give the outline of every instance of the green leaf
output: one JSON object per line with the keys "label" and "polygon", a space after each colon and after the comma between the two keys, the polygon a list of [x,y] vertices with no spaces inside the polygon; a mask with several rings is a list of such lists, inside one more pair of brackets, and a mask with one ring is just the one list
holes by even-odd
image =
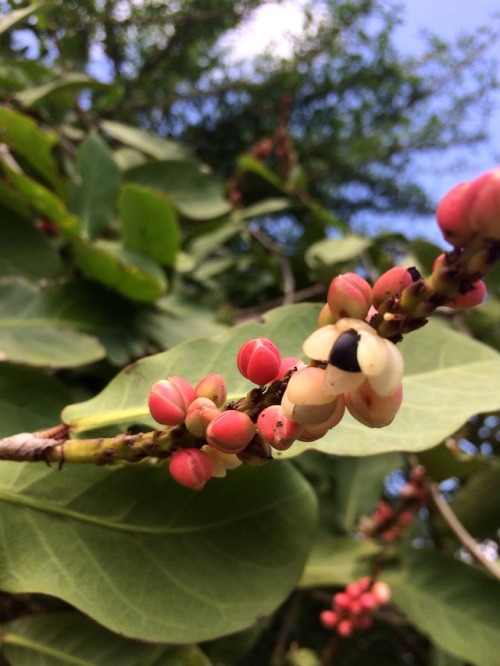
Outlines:
{"label": "green leaf", "polygon": [[140,302],[153,302],[165,292],[167,285],[165,276],[160,266],[146,255],[123,248],[120,244],[110,241],[97,241],[91,244],[81,243],[75,244],[73,248],[75,261],[78,266],[86,276],[103,284],[132,300]]}
{"label": "green leaf", "polygon": [[267,199],[246,207],[238,211],[239,216],[243,219],[252,219],[263,216],[269,215],[289,209],[292,205],[291,201],[286,198],[267,198]]}
{"label": "green leaf", "polygon": [[37,105],[58,94],[67,92],[76,93],[83,89],[95,88],[99,89],[104,88],[109,88],[108,84],[100,82],[86,75],[74,72],[67,72],[60,75],[55,79],[46,83],[16,93],[15,98],[25,107],[32,107]]}
{"label": "green leaf", "polygon": [[231,204],[225,199],[223,186],[212,176],[204,172],[197,166],[190,163],[169,160],[143,165],[129,170],[125,175],[127,180],[145,186],[164,191],[183,215],[194,220],[206,220],[222,216],[231,210]]}
{"label": "green leaf", "polygon": [[126,247],[145,253],[162,264],[168,266],[173,266],[180,243],[181,234],[175,209],[163,193],[144,187],[133,185],[125,185],[122,189],[120,194],[119,203],[123,240]]}
{"label": "green leaf", "polygon": [[74,612],[59,612],[30,617],[26,617],[3,626],[2,644],[4,653],[11,666],[91,666],[116,666],[121,663],[130,666],[210,666],[210,661],[196,645],[166,647],[136,642],[114,634],[88,619]]}
{"label": "green leaf", "polygon": [[1,141],[9,146],[17,153],[40,175],[47,181],[58,188],[59,193],[61,193],[62,185],[56,161],[52,153],[54,147],[58,142],[58,137],[55,132],[48,130],[41,130],[32,119],[28,116],[5,106],[0,107],[0,113]]}
{"label": "green leaf", "polygon": [[12,11],[0,18],[0,34],[3,34],[20,23],[24,22],[24,20],[40,10],[55,4],[54,2],[40,1],[41,2],[36,2],[25,8]]}
{"label": "green leaf", "polygon": [[350,262],[354,261],[358,262],[361,254],[369,248],[372,243],[371,239],[364,237],[351,235],[344,238],[330,239],[325,239],[317,242],[310,246],[305,254],[306,263],[314,270],[324,271],[325,268],[330,268],[340,263]]}
{"label": "green leaf", "polygon": [[0,436],[4,437],[21,432],[31,432],[51,427],[60,422],[60,412],[70,399],[70,394],[66,387],[56,378],[36,370],[3,362],[0,366]]}
{"label": "green leaf", "polygon": [[358,541],[347,537],[335,537],[325,534],[318,538],[314,544],[299,583],[300,587],[314,587],[344,585],[368,574],[374,557],[380,550],[373,540],[366,539]]}
{"label": "green leaf", "polygon": [[412,623],[442,649],[452,655],[478,666],[497,666],[500,649],[500,633],[497,628],[500,615],[500,590],[498,584],[480,571],[453,558],[429,551],[412,551],[404,559],[405,566],[399,575],[391,576],[387,579],[391,586],[394,602],[408,617]]}
{"label": "green leaf", "polygon": [[185,161],[191,158],[190,152],[180,144],[174,141],[162,138],[138,128],[128,125],[113,121],[103,121],[100,126],[108,135],[126,145],[136,149],[158,160],[176,160]]}
{"label": "green leaf", "polygon": [[32,224],[20,218],[0,205],[0,215],[2,221],[0,225],[0,246],[2,250],[0,256],[0,276],[22,276],[33,280],[54,278],[62,272],[62,262],[58,253],[47,237],[35,229]]}
{"label": "green leaf", "polygon": [[238,167],[244,171],[255,174],[270,184],[277,189],[283,192],[287,192],[288,189],[286,185],[278,175],[272,170],[260,161],[251,155],[245,154],[238,157]]}
{"label": "green leaf", "polygon": [[107,628],[131,638],[166,643],[190,643],[226,635],[252,625],[259,616],[270,614],[288,595],[300,575],[315,528],[315,499],[310,487],[292,465],[242,466],[223,479],[213,480],[198,494],[170,480],[165,466],[137,465],[113,469],[82,466],[68,467],[62,471],[35,464],[4,463],[0,465],[0,514],[3,536],[0,546],[0,588],[13,593],[33,592],[53,595],[70,603]]}
{"label": "green leaf", "polygon": [[103,347],[94,337],[78,332],[69,326],[60,323],[54,315],[44,307],[40,289],[30,285],[24,281],[6,278],[0,281],[0,301],[2,305],[0,312],[0,355],[2,359],[29,365],[65,368],[81,366],[103,358],[105,354]]}
{"label": "green leaf", "polygon": [[82,144],[79,149],[76,162],[76,172],[75,180],[71,182],[68,192],[68,205],[71,211],[80,217],[83,223],[83,228],[86,238],[94,238],[108,226],[115,214],[116,204],[121,178],[120,172],[107,146],[99,136],[94,134],[88,137]]}

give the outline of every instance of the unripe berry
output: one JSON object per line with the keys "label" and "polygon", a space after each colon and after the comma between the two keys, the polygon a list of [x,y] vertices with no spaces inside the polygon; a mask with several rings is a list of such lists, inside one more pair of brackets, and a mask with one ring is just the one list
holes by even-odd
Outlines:
{"label": "unripe berry", "polygon": [[250,443],[256,432],[254,423],[246,413],[240,412],[233,410],[229,410],[221,413],[209,423],[206,433],[207,442],[216,449],[225,453],[239,453]]}
{"label": "unripe berry", "polygon": [[198,397],[188,407],[185,419],[185,425],[190,432],[197,437],[205,437],[207,428],[210,422],[221,413],[214,402],[208,398]]}
{"label": "unripe berry", "polygon": [[350,272],[338,276],[333,279],[330,284],[327,297],[328,305],[335,321],[345,317],[351,317],[357,319],[364,319],[372,303],[372,289],[368,282],[355,273]]}
{"label": "unripe berry", "polygon": [[161,380],[155,383],[151,388],[148,400],[149,409],[154,419],[159,423],[172,426],[180,424],[184,421],[189,404],[195,399],[195,395],[194,388],[184,379],[176,376],[172,376],[165,380]]}
{"label": "unripe berry", "polygon": [[480,176],[472,181],[467,195],[466,202],[468,205],[468,218],[472,228],[484,238],[500,240],[500,168],[496,168]]}
{"label": "unripe berry", "polygon": [[225,403],[227,396],[227,389],[225,380],[220,374],[212,373],[202,378],[195,387],[195,391],[196,397],[200,397],[207,398],[214,402],[217,407],[221,407]]}
{"label": "unripe berry", "polygon": [[213,465],[209,457],[201,450],[194,448],[185,448],[174,452],[171,457],[169,466],[170,474],[174,480],[183,485],[196,491],[202,490],[208,480],[212,477]]}
{"label": "unripe berry", "polygon": [[260,386],[264,386],[275,378],[280,368],[281,357],[278,349],[270,340],[264,337],[247,340],[240,348],[237,357],[237,363],[238,369],[242,375],[254,383]]}
{"label": "unripe berry", "polygon": [[475,234],[468,215],[468,200],[471,184],[467,182],[463,182],[454,187],[443,197],[438,206],[436,213],[437,221],[445,239],[456,248],[465,246]]}
{"label": "unripe berry", "polygon": [[384,427],[390,424],[399,410],[402,400],[403,393],[401,384],[394,394],[387,396],[381,396],[376,393],[369,382],[365,382],[362,386],[344,396],[347,409],[356,420],[369,427],[376,428]]}
{"label": "unripe berry", "polygon": [[472,286],[470,290],[463,294],[458,295],[444,304],[449,307],[455,309],[465,309],[477,306],[483,302],[487,293],[486,284],[481,280],[477,280]]}
{"label": "unripe berry", "polygon": [[260,413],[256,423],[258,432],[263,439],[274,448],[281,451],[287,450],[300,435],[304,427],[285,416],[282,409],[279,405],[273,405],[266,408]]}
{"label": "unripe berry", "polygon": [[384,302],[390,298],[399,298],[403,290],[419,278],[420,276],[416,269],[409,269],[397,266],[390,269],[384,273],[378,278],[373,287],[373,304],[378,308]]}

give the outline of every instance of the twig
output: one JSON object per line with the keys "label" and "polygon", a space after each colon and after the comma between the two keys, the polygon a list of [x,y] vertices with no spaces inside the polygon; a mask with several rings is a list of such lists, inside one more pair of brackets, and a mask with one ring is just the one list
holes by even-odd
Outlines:
{"label": "twig", "polygon": [[440,493],[436,483],[430,482],[428,486],[431,497],[439,513],[464,548],[468,550],[477,563],[487,571],[498,581],[500,581],[500,568],[494,563],[487,559],[478,547],[478,545],[472,536],[468,533],[451,508]]}
{"label": "twig", "polygon": [[284,619],[281,625],[276,642],[272,655],[271,663],[277,666],[282,663],[286,655],[291,632],[301,605],[303,599],[304,593],[300,591],[293,596],[285,614]]}
{"label": "twig", "polygon": [[266,249],[274,256],[277,263],[280,267],[283,279],[283,295],[282,305],[288,305],[294,302],[295,281],[289,260],[275,243],[263,232],[257,229],[249,229],[251,235]]}

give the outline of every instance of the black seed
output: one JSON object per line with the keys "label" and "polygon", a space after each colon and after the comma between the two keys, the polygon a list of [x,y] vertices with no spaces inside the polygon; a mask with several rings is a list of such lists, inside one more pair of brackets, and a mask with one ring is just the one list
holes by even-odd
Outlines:
{"label": "black seed", "polygon": [[357,358],[357,350],[360,336],[354,329],[350,329],[339,336],[333,345],[329,357],[329,363],[343,371],[352,372],[360,372],[361,370]]}
{"label": "black seed", "polygon": [[413,283],[421,279],[421,275],[417,268],[415,267],[411,267],[407,269],[407,271],[412,279]]}

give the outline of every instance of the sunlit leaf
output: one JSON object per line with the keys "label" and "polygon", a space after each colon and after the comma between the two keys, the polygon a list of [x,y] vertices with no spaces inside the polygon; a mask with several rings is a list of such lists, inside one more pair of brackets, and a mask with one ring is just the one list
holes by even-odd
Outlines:
{"label": "sunlit leaf", "polygon": [[56,79],[40,85],[26,89],[15,94],[16,98],[23,106],[28,107],[36,106],[47,99],[62,92],[77,92],[83,89],[90,88],[105,88],[109,85],[83,74],[71,72],[67,72],[59,75]]}
{"label": "sunlit leaf", "polygon": [[5,15],[0,18],[0,34],[6,32],[20,23],[38,11],[48,7],[56,3],[45,1],[37,1],[39,2],[34,2],[27,7],[20,9],[14,10]]}
{"label": "sunlit leaf", "polygon": [[136,127],[113,121],[106,120],[101,123],[101,127],[108,135],[124,144],[136,149],[158,160],[188,160],[192,157],[187,149],[177,142],[159,137]]}

